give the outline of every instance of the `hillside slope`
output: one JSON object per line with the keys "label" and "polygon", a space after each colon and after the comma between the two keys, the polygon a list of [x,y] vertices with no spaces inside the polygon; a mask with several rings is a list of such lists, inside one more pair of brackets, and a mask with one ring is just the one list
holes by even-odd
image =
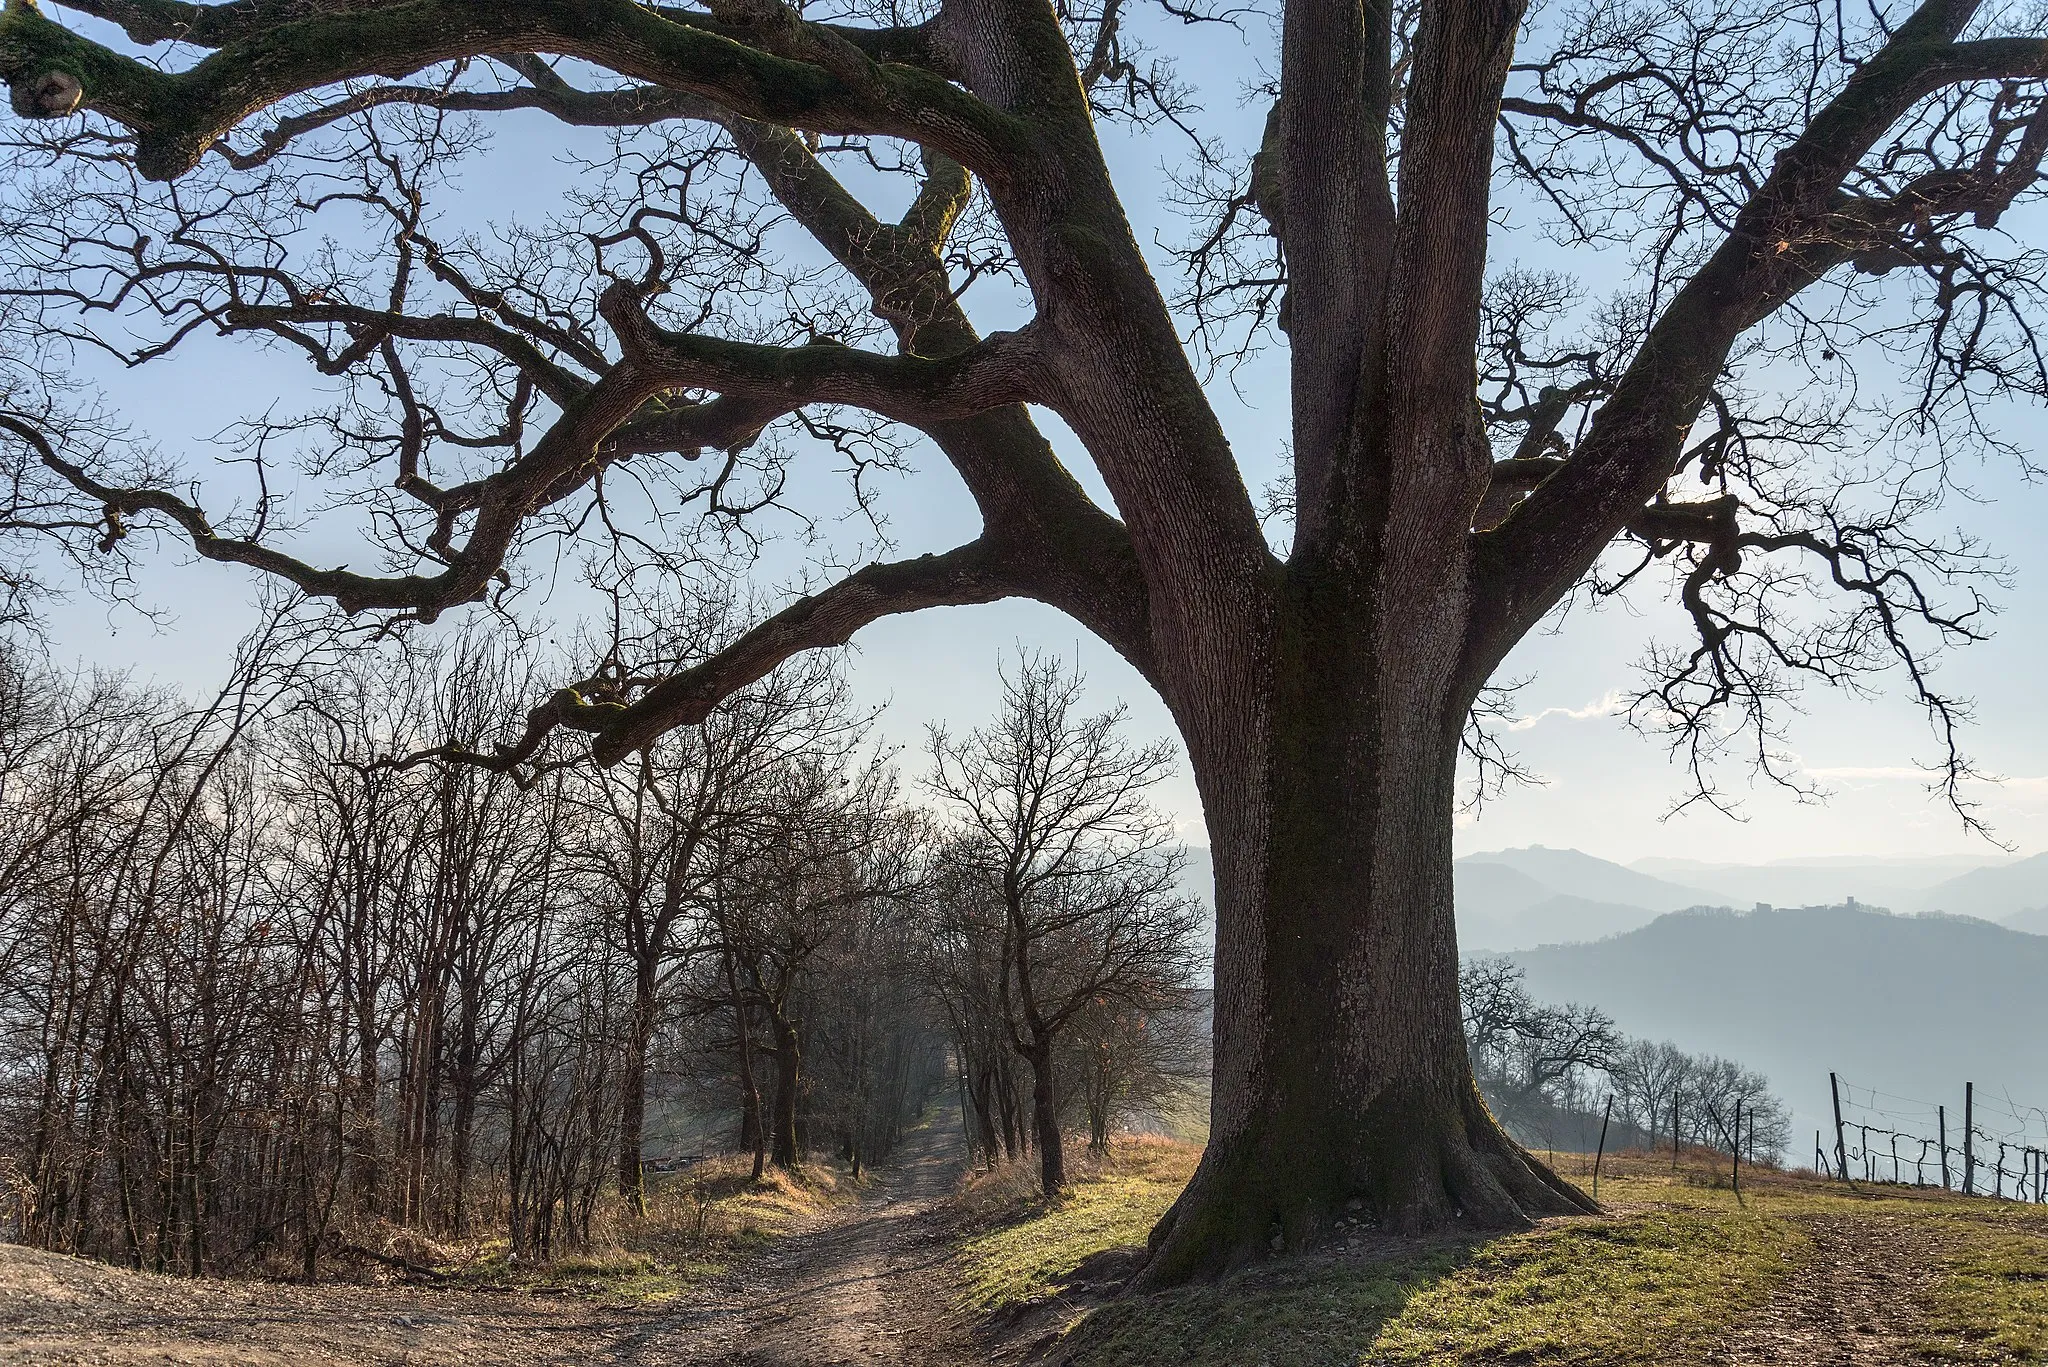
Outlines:
{"label": "hillside slope", "polygon": [[1457,862],[1460,874],[1477,864],[1504,866],[1549,888],[1554,893],[1599,902],[1640,906],[1658,914],[1699,905],[1730,905],[1729,896],[1711,889],[1662,879],[1576,850],[1534,846],[1466,856]]}
{"label": "hillside slope", "polygon": [[1930,887],[1905,904],[1915,910],[1940,911],[2008,922],[2030,911],[2035,914],[2028,927],[2041,924],[2042,909],[2048,909],[2048,852],[2002,866],[1977,869]]}
{"label": "hillside slope", "polygon": [[1825,907],[1744,913],[1690,912],[1664,916],[1635,931],[1598,943],[1551,947],[1514,954],[1537,1000],[1598,1003],[1631,1035],[1675,1041],[1690,1051],[1720,1053],[1763,1071],[1795,1110],[1795,1142],[1810,1143],[1812,1131],[1830,1125],[1829,1071],[1862,1086],[1960,1108],[1965,1080],[1990,1097],[2007,1094],[2021,1103],[2048,1105],[2048,1055],[2038,1045],[2048,1024],[2048,939],[1965,918],[1896,916],[1861,908]]}
{"label": "hillside slope", "polygon": [[[1747,1168],[1738,1198],[1718,1155],[1689,1152],[1676,1172],[1665,1155],[1608,1155],[1600,1195],[1612,1205],[1606,1215],[1550,1220],[1523,1234],[1404,1240],[1343,1221],[1319,1251],[1252,1265],[1214,1282],[1154,1295],[1119,1293],[1121,1280],[1143,1259],[1143,1238],[1194,1165],[1195,1153],[1151,1142],[1080,1167],[1070,1196],[1049,1206],[1021,1200],[977,1223],[958,1256],[970,1306],[990,1315],[986,1359],[1053,1367],[1501,1367],[1893,1367],[1900,1364],[2041,1362],[2048,1354],[2048,1218],[2042,1207],[1896,1188],[1860,1192],[1799,1175]],[[1560,1170],[1586,1183],[1590,1159],[1564,1154]]]}

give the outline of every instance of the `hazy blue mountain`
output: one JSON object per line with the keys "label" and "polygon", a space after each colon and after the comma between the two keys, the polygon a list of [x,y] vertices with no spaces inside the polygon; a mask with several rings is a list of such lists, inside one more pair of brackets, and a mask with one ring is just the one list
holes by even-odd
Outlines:
{"label": "hazy blue mountain", "polygon": [[2003,921],[2020,913],[2048,906],[2048,853],[1999,866],[1977,869],[1929,887],[1908,905],[1914,910],[1936,910]]}
{"label": "hazy blue mountain", "polygon": [[2011,914],[2003,919],[2002,924],[2014,930],[2037,935],[2048,936],[2048,906],[2030,908]]}
{"label": "hazy blue mountain", "polygon": [[1964,1082],[1975,1081],[1984,1097],[2007,1095],[2023,1105],[2048,1106],[2048,1053],[2039,1046],[2048,1025],[2048,939],[1968,917],[1897,915],[1837,906],[1749,912],[1680,912],[1605,941],[1516,952],[1538,1001],[1597,1003],[1630,1034],[1728,1056],[1763,1071],[1795,1110],[1795,1161],[1809,1162],[1813,1130],[1830,1128],[1828,1074],[1832,1068],[1853,1084],[1960,1110]]}
{"label": "hazy blue mountain", "polygon": [[1544,884],[1506,865],[1460,861],[1455,869],[1455,907],[1461,945],[1504,949],[1531,946],[1542,942],[1541,938],[1525,938],[1518,928],[1525,912],[1558,894]]}
{"label": "hazy blue mountain", "polygon": [[[1505,948],[1524,948],[1595,940],[1637,929],[1655,919],[1657,913],[1639,906],[1599,901],[1562,894],[1548,898],[1522,912],[1508,928],[1512,938],[1500,940]],[[1461,943],[1478,944],[1464,939],[1461,926]]]}
{"label": "hazy blue mountain", "polygon": [[[2007,862],[1978,856],[1943,856],[1907,859],[1881,859],[1853,856],[1799,858],[1749,865],[1650,857],[1630,862],[1631,869],[1669,880],[1711,887],[1725,893],[1737,906],[1746,907],[1758,902],[1788,906],[1844,904],[1847,900],[1899,910],[1922,910],[1925,891],[1961,875]],[[1988,915],[1972,907],[1954,905],[1946,909],[1963,914]]]}
{"label": "hazy blue mountain", "polygon": [[1475,865],[1503,866],[1538,882],[1553,893],[1603,903],[1642,907],[1656,914],[1699,905],[1729,905],[1732,899],[1724,894],[1698,886],[1669,881],[1573,850],[1532,847],[1469,855],[1458,861],[1458,874],[1463,879]]}

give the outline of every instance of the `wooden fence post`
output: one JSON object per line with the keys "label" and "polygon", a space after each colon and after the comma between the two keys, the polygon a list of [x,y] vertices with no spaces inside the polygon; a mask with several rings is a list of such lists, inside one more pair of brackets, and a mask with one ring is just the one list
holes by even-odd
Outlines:
{"label": "wooden fence post", "polygon": [[1734,1123],[1734,1133],[1731,1137],[1732,1163],[1731,1170],[1731,1187],[1739,1198],[1740,1193],[1739,1180],[1739,1171],[1741,1163],[1741,1142],[1743,1106],[1742,1100],[1739,1096],[1735,1102]]}
{"label": "wooden fence post", "polygon": [[1601,1166],[1604,1155],[1604,1146],[1611,1117],[1612,1097],[1611,1092],[1606,1100],[1601,1131],[1596,1152],[1596,1159],[1593,1175],[1593,1198],[1597,1203]]}
{"label": "wooden fence post", "polygon": [[1831,1071],[1830,1082],[1836,1138],[1836,1157],[1840,1179],[1846,1183],[1849,1179],[1838,1079],[1837,1074]]}
{"label": "wooden fence post", "polygon": [[1973,1133],[1974,1129],[1974,1082],[1966,1082],[1963,1147],[1964,1167],[1962,1191],[1966,1195],[1973,1195],[1974,1163]]}

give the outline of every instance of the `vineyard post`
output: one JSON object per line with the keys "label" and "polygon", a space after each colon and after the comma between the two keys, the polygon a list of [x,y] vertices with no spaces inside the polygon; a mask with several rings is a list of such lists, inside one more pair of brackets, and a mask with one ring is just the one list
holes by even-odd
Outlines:
{"label": "vineyard post", "polygon": [[1731,1138],[1732,1161],[1731,1172],[1731,1189],[1740,1197],[1739,1173],[1741,1162],[1741,1143],[1743,1108],[1742,1098],[1738,1097],[1735,1103],[1733,1134]]}
{"label": "vineyard post", "polygon": [[1946,1136],[1945,1105],[1938,1105],[1938,1119],[1939,1147],[1944,1191],[1953,1189]]}
{"label": "vineyard post", "polygon": [[1679,1128],[1679,1095],[1675,1087],[1672,1108],[1672,1129],[1673,1133],[1672,1156],[1672,1167],[1675,1172],[1679,1162],[1680,1143]]}
{"label": "vineyard post", "polygon": [[1604,1155],[1604,1146],[1612,1109],[1612,1093],[1606,1099],[1602,1124],[1596,1151],[1596,1158],[1593,1174],[1592,1193],[1593,1199],[1597,1202],[1601,1166]]}
{"label": "vineyard post", "polygon": [[1966,1195],[1973,1195],[1974,1163],[1974,1082],[1966,1082],[1963,1146],[1964,1166],[1962,1191]]}
{"label": "vineyard post", "polygon": [[1831,1071],[1830,1082],[1834,1121],[1837,1142],[1835,1151],[1840,1179],[1846,1183],[1849,1179],[1844,1132],[1837,1074]]}

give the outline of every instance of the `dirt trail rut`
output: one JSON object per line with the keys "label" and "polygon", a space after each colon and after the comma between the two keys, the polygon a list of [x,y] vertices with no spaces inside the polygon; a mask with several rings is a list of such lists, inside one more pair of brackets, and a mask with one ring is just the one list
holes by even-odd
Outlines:
{"label": "dirt trail rut", "polygon": [[1712,1367],[1883,1367],[1927,1361],[1917,1347],[1918,1299],[1940,1263],[1926,1229],[1898,1218],[1821,1215],[1799,1221],[1814,1241],[1813,1251],[1751,1319],[1706,1357]]}
{"label": "dirt trail rut", "polygon": [[957,1178],[964,1157],[957,1109],[942,1109],[905,1139],[894,1166],[879,1175],[859,1204],[788,1238],[713,1291],[683,1303],[648,1309],[625,1309],[570,1300],[406,1288],[300,1287],[244,1282],[194,1282],[137,1274],[0,1243],[0,1367],[191,1365],[374,1364],[378,1367],[551,1367],[555,1364],[630,1364],[634,1367],[830,1367],[837,1364],[887,1364],[891,1367],[962,1367],[977,1360],[949,1306],[944,1233],[932,1209]]}
{"label": "dirt trail rut", "polygon": [[934,1204],[953,1188],[965,1158],[957,1109],[940,1109],[925,1126],[905,1137],[893,1166],[881,1175],[856,1216],[838,1222],[810,1238],[784,1241],[751,1271],[759,1288],[732,1312],[742,1340],[727,1361],[747,1367],[824,1367],[828,1364],[905,1364],[911,1367],[946,1367],[967,1361],[964,1326],[950,1314],[945,1274],[947,1243],[943,1228],[932,1218]]}

